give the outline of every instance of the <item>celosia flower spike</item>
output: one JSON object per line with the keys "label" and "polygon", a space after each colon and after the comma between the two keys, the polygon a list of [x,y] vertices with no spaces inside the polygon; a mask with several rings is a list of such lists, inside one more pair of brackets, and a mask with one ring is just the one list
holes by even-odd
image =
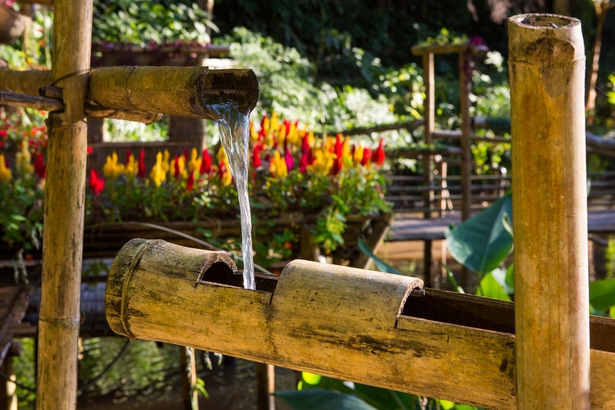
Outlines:
{"label": "celosia flower spike", "polygon": [[212,159],[206,147],[205,149],[203,149],[201,161],[201,166],[199,170],[200,175],[204,175],[210,173],[211,169],[212,161]]}
{"label": "celosia flower spike", "polygon": [[46,167],[44,163],[44,158],[42,154],[38,154],[35,159],[33,163],[34,169],[35,174],[36,173],[38,181],[39,180],[44,179],[46,176]]}
{"label": "celosia flower spike", "polygon": [[11,170],[8,167],[7,161],[6,160],[4,154],[0,154],[0,182],[6,182],[11,180],[12,176]]}
{"label": "celosia flower spike", "polygon": [[383,138],[380,138],[379,144],[376,150],[373,155],[372,160],[372,162],[376,163],[377,166],[382,166],[385,160],[385,153],[383,145]]}
{"label": "celosia flower spike", "polygon": [[141,149],[140,152],[138,164],[138,177],[140,178],[144,178],[146,174],[145,156],[145,152],[144,149]]}
{"label": "celosia flower spike", "polygon": [[95,195],[97,196],[103,191],[105,186],[105,182],[104,178],[101,178],[94,169],[90,169],[90,176],[89,185]]}

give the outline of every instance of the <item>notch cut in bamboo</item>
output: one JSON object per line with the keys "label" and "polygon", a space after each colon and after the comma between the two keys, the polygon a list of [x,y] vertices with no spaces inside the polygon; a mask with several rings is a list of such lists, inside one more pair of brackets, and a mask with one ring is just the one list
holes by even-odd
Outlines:
{"label": "notch cut in bamboo", "polygon": [[[126,244],[116,258],[110,271],[106,299],[106,313],[112,329],[122,335],[138,339],[155,340],[217,352],[251,360],[406,392],[442,398],[487,408],[516,409],[515,367],[515,335],[509,332],[514,325],[512,304],[428,289],[423,293],[419,279],[304,261],[294,261],[287,265],[280,277],[262,276],[257,279],[257,291],[241,289],[242,278],[230,263],[225,267],[211,263],[212,269],[202,269],[212,252],[181,247],[160,241],[134,239]],[[596,390],[592,392],[593,409],[607,409],[615,405],[615,352],[592,350],[593,360],[600,361],[593,374]],[[613,320],[601,324],[604,344],[613,337]],[[485,328],[472,327],[473,322]]]}

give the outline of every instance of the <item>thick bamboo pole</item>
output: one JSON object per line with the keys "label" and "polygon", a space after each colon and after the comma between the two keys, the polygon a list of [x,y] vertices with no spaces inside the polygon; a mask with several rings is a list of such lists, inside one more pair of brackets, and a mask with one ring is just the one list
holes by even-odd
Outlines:
{"label": "thick bamboo pole", "polygon": [[36,406],[38,410],[76,409],[77,391],[77,365],[80,316],[80,287],[85,189],[87,126],[84,120],[84,103],[86,98],[90,57],[92,14],[92,0],[58,0],[55,4],[53,43],[52,80],[63,89],[64,103],[64,112],[60,114],[51,114],[49,118],[50,133],[48,154],[44,225],[42,287],[39,321],[39,353],[37,375],[37,397]]}
{"label": "thick bamboo pole", "polygon": [[519,409],[589,409],[589,332],[586,182],[584,115],[584,48],[580,22],[574,18],[552,15],[519,15],[509,19],[509,62],[512,97],[513,173],[513,195],[516,281],[517,383]]}
{"label": "thick bamboo pole", "polygon": [[[432,290],[420,291],[421,281],[413,278],[304,261],[293,261],[287,265],[280,276],[256,276],[257,291],[242,289],[243,278],[227,255],[173,245],[160,240],[134,239],[127,243],[117,256],[109,273],[105,306],[108,322],[115,332],[131,338],[162,341],[196,348],[352,381],[500,410],[516,409],[514,307],[512,303],[462,294]],[[592,331],[592,409],[615,409],[615,349],[612,343],[615,325],[611,319],[593,317]]]}

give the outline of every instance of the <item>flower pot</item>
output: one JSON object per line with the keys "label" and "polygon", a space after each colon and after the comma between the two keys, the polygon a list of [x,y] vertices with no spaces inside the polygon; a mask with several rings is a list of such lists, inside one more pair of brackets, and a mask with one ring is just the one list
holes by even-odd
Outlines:
{"label": "flower pot", "polygon": [[0,43],[10,44],[22,35],[29,18],[13,10],[3,6],[0,6]]}

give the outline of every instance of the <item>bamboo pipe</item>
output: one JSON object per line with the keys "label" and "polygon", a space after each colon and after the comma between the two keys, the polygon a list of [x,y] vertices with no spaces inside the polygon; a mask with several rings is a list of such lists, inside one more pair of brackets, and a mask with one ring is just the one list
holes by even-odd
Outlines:
{"label": "bamboo pipe", "polygon": [[[48,121],[50,132],[48,147],[45,199],[41,301],[38,327],[39,331],[36,410],[76,409],[77,399],[77,374],[78,342],[80,322],[80,294],[83,240],[87,135],[84,107],[87,92],[93,5],[91,0],[62,0],[55,3],[53,42],[52,80],[63,88],[64,102],[64,112],[50,114]],[[45,76],[31,71],[25,80],[35,82]]]}
{"label": "bamboo pipe", "polygon": [[257,79],[252,70],[210,70],[206,67],[101,67],[91,71],[90,90],[91,101],[101,106],[136,111],[153,112],[179,116],[217,120],[221,118],[219,110],[221,104],[233,102],[241,112],[248,112],[254,108],[258,100],[259,89]]}
{"label": "bamboo pipe", "polygon": [[[90,76],[88,101],[111,110],[124,110],[136,112],[155,113],[216,120],[220,118],[218,107],[221,103],[233,102],[240,111],[248,112],[254,108],[258,100],[259,88],[257,79],[252,70],[229,69],[225,70],[210,70],[206,67],[102,67],[91,70]],[[40,89],[52,84],[50,71],[17,71],[1,69],[0,74],[0,90],[38,96]]]}
{"label": "bamboo pipe", "polygon": [[[216,259],[219,254],[170,244],[160,240],[132,239],[118,254],[109,273],[105,302],[107,319],[113,330],[121,335],[137,339],[162,341],[201,349],[367,384],[501,410],[516,409],[514,311],[514,304],[486,298],[428,289],[424,292],[416,289],[423,284],[419,279],[304,261],[292,261],[283,271],[280,277],[257,276],[257,291],[242,289],[242,277],[229,259]],[[594,317],[596,327],[592,339],[592,408],[607,410],[615,407],[615,355],[612,344],[613,320]]]}
{"label": "bamboo pipe", "polygon": [[509,19],[509,62],[513,143],[512,160],[515,255],[516,286],[517,372],[518,409],[589,409],[589,337],[588,272],[584,96],[584,48],[580,22],[575,18],[553,15],[517,15]]}

